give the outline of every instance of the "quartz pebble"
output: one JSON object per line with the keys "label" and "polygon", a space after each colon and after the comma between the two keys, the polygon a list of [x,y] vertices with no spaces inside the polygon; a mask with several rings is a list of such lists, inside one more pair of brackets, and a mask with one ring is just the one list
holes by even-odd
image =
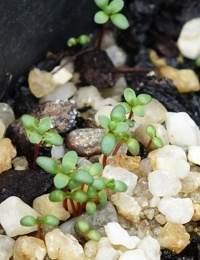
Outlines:
{"label": "quartz pebble", "polygon": [[143,239],[142,239],[137,247],[139,249],[143,250],[144,253],[147,259],[148,260],[152,260],[150,259],[156,260],[160,260],[160,245],[158,241],[152,237],[151,236],[147,236]]}
{"label": "quartz pebble", "polygon": [[113,179],[122,181],[127,185],[127,189],[124,193],[129,195],[133,195],[133,191],[136,186],[138,177],[137,176],[137,175],[123,168],[119,167],[115,167],[110,165],[106,165],[103,171],[103,172],[102,176],[108,179]]}
{"label": "quartz pebble", "polygon": [[11,256],[13,256],[15,240],[11,238],[8,236],[4,235],[0,235],[0,259],[2,260],[6,260],[10,259]]}
{"label": "quartz pebble", "polygon": [[98,250],[98,243],[96,241],[90,240],[86,242],[84,246],[85,259],[90,260],[94,260]]}
{"label": "quartz pebble", "polygon": [[17,260],[26,259],[43,260],[45,257],[46,253],[46,249],[44,241],[38,238],[25,236],[21,236],[16,240],[14,248],[14,259]]}
{"label": "quartz pebble", "polygon": [[12,159],[16,156],[17,153],[15,148],[12,144],[10,139],[8,138],[4,138],[0,140],[0,173],[1,173],[12,168],[12,164],[11,163]]}
{"label": "quartz pebble", "polygon": [[0,140],[3,138],[6,130],[6,128],[3,122],[0,120]]}
{"label": "quartz pebble", "polygon": [[169,171],[161,170],[156,170],[154,171],[149,173],[148,179],[149,183],[149,189],[152,194],[157,197],[162,196],[166,197],[169,196],[173,196],[177,194],[181,189],[181,183],[179,179],[174,174]]}
{"label": "quartz pebble", "polygon": [[188,176],[182,180],[181,181],[182,186],[181,191],[181,192],[188,193],[195,191],[199,186],[200,188],[200,173],[198,172],[190,172]]}
{"label": "quartz pebble", "polygon": [[54,81],[56,85],[62,85],[64,84],[72,78],[72,74],[66,69],[68,68],[63,67],[63,68],[60,66],[56,66],[51,72],[53,75],[53,81]]}
{"label": "quartz pebble", "polygon": [[30,215],[36,218],[40,215],[33,209],[28,205],[24,203],[21,199],[15,196],[11,196],[0,204],[0,222],[5,231],[8,236],[13,237],[30,233],[36,230],[37,230],[37,225],[30,227],[26,227],[21,225],[20,222],[21,218],[22,218],[27,215]]}
{"label": "quartz pebble", "polygon": [[60,159],[64,157],[65,153],[65,146],[63,145],[59,145],[61,146],[53,146],[51,150],[51,157],[55,159]]}
{"label": "quartz pebble", "polygon": [[132,172],[133,172],[138,169],[140,165],[141,157],[139,156],[128,156],[125,154],[117,154],[113,156],[110,156],[108,159],[108,164],[115,167],[120,167]]}
{"label": "quartz pebble", "polygon": [[125,252],[120,256],[119,260],[135,260],[133,259],[137,260],[135,259],[140,260],[147,260],[147,259],[143,251],[144,250],[138,249],[134,249],[136,250],[130,250]]}
{"label": "quartz pebble", "polygon": [[79,259],[80,260],[84,260],[85,258],[84,252],[82,247],[79,243],[77,239],[70,234],[64,234],[58,229],[54,229],[53,231],[49,232],[45,235],[45,241],[47,249],[48,257],[49,255],[50,259],[66,260],[66,259],[75,260]]}
{"label": "quartz pebble", "polygon": [[188,149],[188,160],[193,163],[199,165],[200,165],[200,146],[190,146]]}
{"label": "quartz pebble", "polygon": [[0,120],[5,126],[6,129],[15,119],[15,116],[13,111],[11,107],[6,103],[0,103]]}
{"label": "quartz pebble", "polygon": [[105,50],[107,54],[113,63],[116,67],[121,66],[123,66],[124,65],[126,61],[127,55],[123,50],[123,49],[117,46],[117,45],[114,45],[107,47]]}
{"label": "quartz pebble", "polygon": [[200,219],[200,204],[193,204],[194,209],[194,213],[192,219],[194,221],[199,221]]}
{"label": "quartz pebble", "polygon": [[179,198],[165,197],[167,198],[162,198],[158,204],[158,209],[161,213],[165,215],[167,221],[173,222],[174,223],[183,224],[187,223],[191,220],[194,213],[194,209],[192,201],[190,198]]}
{"label": "quartz pebble", "polygon": [[17,157],[12,160],[12,164],[13,164],[15,170],[19,171],[23,170],[28,169],[28,162],[25,156],[20,156],[22,157]]}
{"label": "quartz pebble", "polygon": [[98,243],[97,246],[97,253],[95,257],[95,260],[99,260],[106,259],[116,260],[118,259],[120,254],[119,250],[114,249],[111,244],[108,238],[106,237],[102,237]]}
{"label": "quartz pebble", "polygon": [[160,244],[161,247],[169,249],[173,251],[177,254],[181,252],[190,242],[190,236],[186,231],[185,227],[183,225],[169,222],[167,222],[160,233],[159,234],[157,239]]}
{"label": "quartz pebble", "polygon": [[176,113],[174,112],[167,112],[166,115],[166,122],[165,120],[166,127],[168,134],[170,143],[178,146],[183,147],[194,146],[199,145],[200,142],[199,137],[199,129],[197,125],[196,124],[187,113],[183,112]]}
{"label": "quartz pebble", "polygon": [[50,214],[55,216],[60,220],[64,221],[68,219],[70,216],[69,212],[64,209],[63,204],[62,202],[51,202],[49,198],[49,194],[44,194],[44,195],[37,197],[33,202],[33,209],[43,216]]}
{"label": "quartz pebble", "polygon": [[178,39],[177,45],[180,51],[183,55],[184,56],[190,59],[196,59],[200,54],[200,18],[197,17],[186,22],[183,26]]}

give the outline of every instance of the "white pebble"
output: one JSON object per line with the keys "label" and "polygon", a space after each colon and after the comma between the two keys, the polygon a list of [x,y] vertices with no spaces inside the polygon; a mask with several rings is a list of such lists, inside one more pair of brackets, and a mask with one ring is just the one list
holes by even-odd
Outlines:
{"label": "white pebble", "polygon": [[158,208],[160,212],[164,215],[165,215],[167,221],[169,221],[173,223],[183,224],[187,223],[191,220],[194,213],[194,210],[192,200],[189,198],[179,198],[165,197],[167,198],[162,198],[158,204]]}
{"label": "white pebble", "polygon": [[200,18],[194,18],[194,19],[187,21],[184,25],[179,36],[177,44],[180,51],[183,55],[184,56],[191,59],[196,59],[200,54]]}
{"label": "white pebble", "polygon": [[1,140],[4,136],[6,128],[3,122],[0,120],[0,138]]}
{"label": "white pebble", "polygon": [[132,238],[125,229],[122,228],[119,223],[115,222],[111,222],[104,226],[104,227],[106,234],[111,244],[116,245],[122,245],[129,249],[131,249],[135,248],[137,244],[136,243],[135,239],[132,239]]}
{"label": "white pebble", "polygon": [[148,236],[143,239],[142,239],[137,247],[139,249],[143,250],[144,254],[145,253],[147,260],[160,260],[160,245],[158,241],[152,237],[150,236]]}
{"label": "white pebble", "polygon": [[101,125],[100,124],[98,117],[102,115],[107,116],[109,119],[112,109],[115,107],[112,105],[110,106],[108,105],[104,106],[102,106],[102,107],[98,109],[95,115],[95,121],[97,125]]}
{"label": "white pebble", "polygon": [[2,260],[6,260],[11,259],[9,258],[13,255],[15,240],[11,238],[8,236],[4,235],[0,235],[0,259]]}
{"label": "white pebble", "polygon": [[174,112],[167,112],[166,117],[166,122],[165,120],[166,127],[168,134],[170,143],[181,147],[186,147],[199,144],[199,129],[197,125],[196,124],[187,113],[183,112],[176,113]]}
{"label": "white pebble", "polygon": [[61,68],[60,66],[56,66],[53,70],[52,73],[54,73],[53,76],[53,80],[56,85],[62,85],[64,84],[72,78],[72,75],[65,67]]}
{"label": "white pebble", "polygon": [[13,111],[11,107],[6,103],[0,103],[0,121],[4,124],[6,128],[15,120],[15,116]]}
{"label": "white pebble", "polygon": [[109,57],[114,65],[117,67],[122,66],[125,64],[127,57],[126,53],[124,52],[122,48],[121,48],[116,45],[113,45],[105,49],[106,52]]}
{"label": "white pebble", "polygon": [[12,196],[0,203],[0,222],[5,231],[8,236],[13,237],[20,235],[27,234],[37,230],[37,225],[36,225],[32,227],[26,227],[21,225],[20,222],[21,218],[26,217],[24,216],[30,215],[34,217],[38,217],[39,215],[37,212],[28,205],[23,202],[20,198],[13,196]]}
{"label": "white pebble", "polygon": [[63,145],[59,146],[53,146],[51,150],[51,156],[55,159],[59,159],[64,157],[65,153],[65,146]]}
{"label": "white pebble", "polygon": [[188,160],[193,163],[199,165],[200,165],[200,146],[190,146],[188,149]]}
{"label": "white pebble", "polygon": [[152,194],[157,197],[162,196],[166,197],[169,196],[173,196],[177,194],[181,189],[181,183],[179,179],[172,173],[168,171],[162,170],[156,170],[154,171],[149,173],[148,179],[149,183],[149,189]]}
{"label": "white pebble", "polygon": [[157,207],[158,202],[160,201],[160,197],[153,197],[149,202],[149,206],[153,208]]}
{"label": "white pebble", "polygon": [[136,249],[134,250],[130,250],[125,252],[120,256],[119,260],[148,260],[145,255],[143,251],[140,249]]}
{"label": "white pebble", "polygon": [[137,176],[137,175],[123,168],[119,167],[115,167],[110,165],[106,165],[106,167],[104,168],[102,176],[107,178],[109,179],[113,179],[122,181],[126,184],[128,189],[124,192],[129,195],[133,195],[133,191],[136,186],[138,177]]}

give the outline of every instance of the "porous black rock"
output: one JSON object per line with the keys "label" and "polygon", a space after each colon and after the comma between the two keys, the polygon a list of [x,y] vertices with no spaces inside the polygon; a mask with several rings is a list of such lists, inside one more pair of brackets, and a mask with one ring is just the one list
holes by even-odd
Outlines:
{"label": "porous black rock", "polygon": [[26,203],[30,205],[32,205],[33,200],[37,197],[42,195],[43,194],[48,193],[53,186],[53,176],[49,174],[38,168],[39,169],[33,170],[34,169],[29,169],[17,171],[12,169],[7,171],[0,174],[0,203],[6,199],[11,196],[16,196],[20,198]]}

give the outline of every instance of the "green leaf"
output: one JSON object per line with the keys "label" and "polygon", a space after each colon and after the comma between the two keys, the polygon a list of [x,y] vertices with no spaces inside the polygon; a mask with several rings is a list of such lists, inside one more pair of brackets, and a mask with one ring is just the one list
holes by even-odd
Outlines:
{"label": "green leaf", "polygon": [[95,176],[101,174],[103,170],[103,168],[102,164],[101,164],[97,162],[98,163],[94,163],[89,167],[89,171],[92,176]]}
{"label": "green leaf", "polygon": [[129,139],[126,143],[127,147],[128,147],[128,149],[132,155],[137,155],[139,152],[139,144],[137,140],[133,138]]}
{"label": "green leaf", "polygon": [[124,92],[124,97],[127,103],[132,107],[133,107],[137,104],[137,100],[135,92],[130,88],[126,88]]}
{"label": "green leaf", "polygon": [[106,155],[110,155],[113,150],[115,147],[117,143],[117,139],[116,138],[113,134],[109,133],[108,133],[104,135],[101,141],[101,149],[103,154]]}
{"label": "green leaf", "polygon": [[115,186],[113,190],[115,192],[125,192],[126,191],[128,187],[127,186],[124,182],[117,180],[115,180]]}
{"label": "green leaf", "polygon": [[95,23],[100,24],[105,24],[108,20],[109,19],[108,15],[103,12],[104,11],[100,11],[96,13],[94,17],[94,19]]}
{"label": "green leaf", "polygon": [[200,67],[200,56],[198,56],[195,61],[195,65],[198,67]]}
{"label": "green leaf", "polygon": [[69,177],[66,175],[62,173],[57,173],[55,177],[54,178],[54,184],[57,189],[61,189],[67,186],[67,185],[69,181]]}
{"label": "green leaf", "polygon": [[85,34],[81,35],[78,37],[78,42],[83,45],[89,42],[90,42],[90,37],[87,35],[83,35]]}
{"label": "green leaf", "polygon": [[96,204],[94,202],[88,201],[86,204],[86,213],[89,215],[95,214],[94,213],[96,210]]}
{"label": "green leaf", "polygon": [[88,197],[89,199],[93,199],[97,197],[97,193],[96,189],[90,186],[89,186],[87,191]]}
{"label": "green leaf", "polygon": [[56,216],[52,215],[48,214],[50,215],[46,215],[43,219],[43,224],[47,225],[58,226],[59,224],[59,220]]}
{"label": "green leaf", "polygon": [[64,156],[62,160],[62,170],[64,173],[68,173],[73,169],[74,169],[77,163],[78,159],[77,153],[74,151],[70,151],[68,152],[67,152]]}
{"label": "green leaf", "polygon": [[128,119],[124,121],[130,126],[128,127],[133,127],[134,125],[134,121],[130,119]]}
{"label": "green leaf", "polygon": [[146,130],[146,131],[148,135],[151,139],[156,136],[156,130],[154,126],[152,125],[147,125]]}
{"label": "green leaf", "polygon": [[95,4],[101,9],[102,9],[106,8],[107,4],[108,6],[109,0],[94,0]]}
{"label": "green leaf", "polygon": [[70,179],[68,185],[67,184],[68,188],[68,189],[72,190],[77,188],[81,186],[82,184],[82,183],[74,181],[75,180]]}
{"label": "green leaf", "polygon": [[86,202],[88,200],[88,196],[87,193],[82,190],[76,190],[71,193],[71,197],[74,201],[84,203],[82,202]]}
{"label": "green leaf", "polygon": [[99,201],[102,206],[104,206],[107,202],[107,195],[105,191],[106,190],[101,190],[103,191],[99,191],[97,195],[98,195]]}
{"label": "green leaf", "polygon": [[113,0],[113,2],[112,0],[108,6],[107,6],[106,10],[110,11],[109,12],[109,14],[114,14],[119,12],[124,6],[124,1],[120,0]]}
{"label": "green leaf", "polygon": [[93,176],[92,178],[91,174],[86,171],[81,169],[76,169],[78,170],[75,170],[71,176],[72,179],[76,182],[78,182],[84,184],[88,184],[88,185],[92,183],[93,181]]}
{"label": "green leaf", "polygon": [[65,192],[61,190],[56,190],[52,191],[49,195],[49,197],[50,201],[55,202],[60,202],[66,199],[66,197],[67,197]]}
{"label": "green leaf", "polygon": [[118,14],[114,14],[110,16],[110,18],[113,24],[120,29],[124,30],[128,28],[129,27],[129,23],[126,17],[124,17],[126,16],[120,13],[116,13]]}
{"label": "green leaf", "polygon": [[123,122],[119,122],[118,124],[117,122],[115,129],[112,131],[115,133],[119,133],[127,131],[129,129],[129,125],[127,123]]}
{"label": "green leaf", "polygon": [[87,234],[87,236],[89,239],[97,242],[100,241],[101,237],[100,233],[95,230],[90,230]]}
{"label": "green leaf", "polygon": [[68,47],[71,47],[77,44],[77,42],[76,38],[72,37],[68,39],[67,43]]}
{"label": "green leaf", "polygon": [[60,169],[59,165],[54,159],[47,157],[43,156],[39,156],[36,160],[37,165],[41,167],[44,170],[49,173],[54,174],[58,173]]}
{"label": "green leaf", "polygon": [[81,219],[77,221],[77,225],[80,231],[83,233],[87,232],[89,230],[89,226],[88,222],[82,219]]}
{"label": "green leaf", "polygon": [[28,216],[23,217],[20,221],[20,223],[23,227],[24,226],[30,227],[36,225],[37,223],[36,219],[32,216],[27,215]]}
{"label": "green leaf", "polygon": [[113,179],[109,179],[106,184],[106,188],[110,189],[114,189],[115,187],[115,180]]}
{"label": "green leaf", "polygon": [[43,137],[39,134],[35,132],[32,132],[29,137],[30,143],[34,144],[38,144],[42,141]]}
{"label": "green leaf", "polygon": [[126,117],[125,116],[126,112],[124,107],[122,105],[118,105],[114,107],[111,112],[110,117],[112,121],[116,122],[120,122],[124,121]]}
{"label": "green leaf", "polygon": [[52,145],[59,146],[63,144],[63,138],[57,133],[53,131],[48,131],[50,132],[46,132],[44,135],[44,138],[46,143]]}
{"label": "green leaf", "polygon": [[51,121],[50,117],[46,117],[42,118],[39,122],[39,123],[37,131],[40,135],[42,135],[47,131],[50,129],[51,125]]}
{"label": "green leaf", "polygon": [[103,128],[109,130],[110,123],[110,119],[106,116],[104,115],[100,115],[98,118],[100,123]]}
{"label": "green leaf", "polygon": [[158,137],[153,137],[152,141],[154,145],[158,148],[162,148],[164,145],[162,139]]}
{"label": "green leaf", "polygon": [[106,182],[106,181],[105,177],[101,177],[94,179],[91,185],[91,187],[97,190],[103,190],[105,188]]}
{"label": "green leaf", "polygon": [[26,114],[25,114],[21,116],[21,121],[23,126],[29,130],[32,131],[37,129],[39,121],[38,123],[38,120],[36,118],[30,115]]}
{"label": "green leaf", "polygon": [[136,105],[136,106],[132,108],[133,113],[138,116],[141,117],[143,117],[145,114],[145,108],[144,110],[143,106],[139,105]]}
{"label": "green leaf", "polygon": [[126,114],[130,113],[131,109],[130,105],[129,104],[125,102],[121,102],[120,104],[125,108],[125,114]]}
{"label": "green leaf", "polygon": [[145,105],[151,102],[152,99],[150,95],[146,94],[139,94],[137,97],[137,104],[141,105]]}
{"label": "green leaf", "polygon": [[113,131],[115,128],[117,123],[113,121],[110,121],[110,126],[109,127],[110,131]]}

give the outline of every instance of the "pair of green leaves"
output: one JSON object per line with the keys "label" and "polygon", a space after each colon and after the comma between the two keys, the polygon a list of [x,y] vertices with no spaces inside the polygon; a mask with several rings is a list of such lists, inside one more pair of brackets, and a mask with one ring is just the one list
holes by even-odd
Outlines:
{"label": "pair of green leaves", "polygon": [[88,222],[82,219],[81,219],[77,221],[77,225],[80,231],[84,234],[87,239],[90,239],[97,242],[99,241],[101,237],[99,233],[95,230],[90,230],[90,228]]}
{"label": "pair of green leaves", "polygon": [[24,226],[30,227],[36,225],[40,224],[43,225],[47,225],[58,226],[59,224],[59,219],[53,215],[49,215],[51,214],[47,215],[43,217],[40,216],[36,218],[30,215],[28,215],[24,217],[20,220],[20,224]]}
{"label": "pair of green leaves", "polygon": [[95,14],[94,19],[94,21],[98,24],[105,24],[110,19],[113,24],[120,29],[126,30],[129,26],[129,23],[127,19],[123,14],[119,13],[122,9],[124,6],[124,1],[122,0],[112,0],[109,4],[109,0],[94,0],[95,4],[103,11],[99,11]]}
{"label": "pair of green leaves", "polygon": [[74,37],[69,38],[67,42],[68,47],[71,47],[75,45],[79,44],[83,45],[89,42],[90,42],[90,37],[87,35],[83,34],[76,38]]}
{"label": "pair of green leaves", "polygon": [[152,143],[158,148],[162,148],[164,146],[163,142],[161,138],[157,137],[156,128],[152,125],[148,125],[146,128],[147,135],[149,136]]}

